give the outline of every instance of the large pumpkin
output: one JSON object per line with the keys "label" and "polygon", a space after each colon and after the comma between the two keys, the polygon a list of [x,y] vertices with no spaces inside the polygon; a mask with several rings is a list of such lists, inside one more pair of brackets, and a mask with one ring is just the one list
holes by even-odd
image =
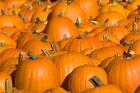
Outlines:
{"label": "large pumpkin", "polygon": [[106,73],[102,68],[94,66],[89,65],[85,65],[83,66],[77,67],[70,75],[68,83],[68,89],[73,93],[80,93],[82,92],[86,89],[90,88],[94,88],[94,87],[90,81],[89,81],[92,77],[96,76],[100,78],[105,85],[108,84],[107,74]]}
{"label": "large pumpkin", "polygon": [[101,78],[99,78],[95,76],[91,78],[90,81],[95,87],[96,88],[90,88],[86,90],[83,92],[81,93],[123,93],[119,88],[113,85],[104,85],[103,82],[99,79]]}
{"label": "large pumpkin", "polygon": [[111,62],[106,69],[106,71],[108,75],[109,83],[112,84],[116,85],[116,86],[120,87],[121,90],[125,93],[134,93],[134,92],[139,85],[140,85],[140,81],[139,77],[140,77],[139,73],[140,69],[139,67],[140,63],[140,56],[138,55],[134,55],[133,51],[129,51],[128,53],[124,53],[124,56],[119,57]]}
{"label": "large pumpkin", "polygon": [[15,86],[16,88],[21,90],[22,89],[23,89],[35,92],[42,92],[48,89],[57,87],[58,85],[56,73],[56,69],[54,63],[50,60],[45,57],[41,56],[38,56],[38,57],[31,53],[29,53],[29,55],[31,59],[28,59],[24,61],[20,64],[18,69],[17,70],[14,77]]}
{"label": "large pumpkin", "polygon": [[75,4],[72,0],[68,0],[67,2],[58,2],[58,3],[55,7],[51,15],[52,17],[57,16],[58,16],[61,12],[63,16],[67,17],[73,21],[75,24],[78,17],[81,18],[81,22],[84,23],[85,19],[84,11],[82,9],[79,5]]}
{"label": "large pumpkin", "polygon": [[68,53],[67,53],[60,55],[57,56],[52,58],[53,62],[56,64],[57,74],[58,74],[57,76],[59,81],[59,85],[65,87],[63,88],[67,88],[68,78],[69,74],[77,67],[82,66],[80,65],[91,64],[95,64],[91,62],[92,60],[86,56],[82,54],[78,53],[70,52]]}
{"label": "large pumpkin", "polygon": [[78,30],[73,22],[69,19],[65,17],[60,16],[54,17],[50,19],[44,31],[42,31],[48,34],[48,39],[51,40],[59,41],[64,39],[65,37],[63,36],[67,35],[67,37],[77,36],[79,34]]}

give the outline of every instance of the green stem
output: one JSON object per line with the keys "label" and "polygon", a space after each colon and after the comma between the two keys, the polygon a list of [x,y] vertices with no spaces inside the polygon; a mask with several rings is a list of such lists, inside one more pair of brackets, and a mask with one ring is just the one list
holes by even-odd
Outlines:
{"label": "green stem", "polygon": [[34,53],[30,52],[29,51],[28,55],[32,60],[36,60],[37,58],[37,57]]}
{"label": "green stem", "polygon": [[104,86],[103,82],[96,76],[93,76],[89,81],[96,87]]}
{"label": "green stem", "polygon": [[81,24],[81,19],[82,18],[78,17],[75,24],[76,24],[76,26],[80,28]]}
{"label": "green stem", "polygon": [[56,46],[54,41],[51,41],[50,44],[51,44],[52,52],[56,52],[57,51]]}
{"label": "green stem", "polygon": [[19,54],[18,65],[20,65],[23,59],[23,54],[21,50]]}
{"label": "green stem", "polygon": [[10,86],[8,78],[5,82],[5,91],[6,93],[10,93],[11,89],[10,91]]}
{"label": "green stem", "polygon": [[48,38],[48,36],[46,34],[41,40],[42,42],[46,42]]}

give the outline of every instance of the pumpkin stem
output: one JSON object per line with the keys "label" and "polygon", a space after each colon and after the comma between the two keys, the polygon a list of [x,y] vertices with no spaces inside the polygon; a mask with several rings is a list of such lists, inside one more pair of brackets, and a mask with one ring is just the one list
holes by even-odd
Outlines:
{"label": "pumpkin stem", "polygon": [[51,41],[50,44],[51,44],[52,52],[56,52],[57,51],[56,46],[54,41]]}
{"label": "pumpkin stem", "polygon": [[43,11],[45,12],[49,12],[47,11],[52,7],[48,5]]}
{"label": "pumpkin stem", "polygon": [[36,0],[37,4],[40,5],[41,4],[41,0]]}
{"label": "pumpkin stem", "polygon": [[84,35],[80,35],[75,39],[83,39],[84,37]]}
{"label": "pumpkin stem", "polygon": [[72,0],[67,0],[67,4],[70,5],[72,2]]}
{"label": "pumpkin stem", "polygon": [[127,51],[129,52],[124,51],[123,56],[124,54],[124,59],[130,59],[134,54],[135,56],[135,52],[131,50]]}
{"label": "pumpkin stem", "polygon": [[131,4],[135,1],[133,0],[127,0],[125,1],[129,4]]}
{"label": "pumpkin stem", "polygon": [[12,9],[12,13],[13,15],[17,15],[14,9],[13,11]]}
{"label": "pumpkin stem", "polygon": [[110,4],[116,4],[117,2],[117,0],[110,0]]}
{"label": "pumpkin stem", "polygon": [[30,12],[33,8],[31,4],[28,6],[28,10],[30,10]]}
{"label": "pumpkin stem", "polygon": [[137,22],[134,22],[133,25],[133,31],[136,32],[137,32],[138,28]]}
{"label": "pumpkin stem", "polygon": [[1,14],[4,15],[8,15],[8,11],[5,9],[1,9]]}
{"label": "pumpkin stem", "polygon": [[93,76],[89,81],[96,87],[104,86],[103,82],[96,76]]}
{"label": "pumpkin stem", "polygon": [[42,38],[41,39],[42,42],[46,42],[48,38],[48,36],[46,35]]}
{"label": "pumpkin stem", "polygon": [[26,23],[26,18],[23,13],[19,13],[19,15],[23,22]]}
{"label": "pumpkin stem", "polygon": [[80,29],[81,23],[81,17],[77,17],[76,23],[75,23],[77,27],[79,27]]}
{"label": "pumpkin stem", "polygon": [[31,34],[35,34],[33,35],[38,36],[40,34],[41,30],[36,30]]}
{"label": "pumpkin stem", "polygon": [[51,55],[50,54],[46,48],[42,48],[41,51],[50,59],[51,59]]}
{"label": "pumpkin stem", "polygon": [[103,40],[108,41],[109,39],[110,38],[106,35],[103,35]]}
{"label": "pumpkin stem", "polygon": [[61,12],[57,14],[59,15],[57,16],[61,16],[60,17],[65,15],[63,14],[65,13]]}
{"label": "pumpkin stem", "polygon": [[109,24],[109,19],[106,19],[104,23],[104,25],[106,28]]}
{"label": "pumpkin stem", "polygon": [[21,50],[19,54],[18,64],[20,65],[23,59],[23,54]]}
{"label": "pumpkin stem", "polygon": [[10,91],[10,86],[8,78],[5,82],[5,91],[6,93],[10,93],[11,89]]}
{"label": "pumpkin stem", "polygon": [[68,39],[68,38],[67,34],[65,34],[63,35],[64,39],[64,40]]}
{"label": "pumpkin stem", "polygon": [[29,51],[28,55],[32,60],[36,60],[37,58],[37,57],[34,53],[30,52]]}

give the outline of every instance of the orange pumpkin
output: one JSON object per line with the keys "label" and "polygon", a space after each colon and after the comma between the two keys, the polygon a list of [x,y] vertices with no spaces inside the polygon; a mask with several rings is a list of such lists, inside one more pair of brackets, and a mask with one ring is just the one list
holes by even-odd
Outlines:
{"label": "orange pumpkin", "polygon": [[77,4],[82,8],[85,13],[86,18],[87,20],[91,18],[96,18],[96,17],[98,14],[99,13],[99,9],[98,2],[95,1],[97,0],[73,0],[73,2]]}
{"label": "orange pumpkin", "polygon": [[86,90],[83,92],[81,93],[123,93],[119,88],[113,85],[104,85],[103,82],[97,77],[95,76],[91,78],[90,81],[95,87],[96,88],[90,88]]}
{"label": "orange pumpkin", "polygon": [[108,75],[109,83],[112,84],[113,84],[117,86],[125,93],[134,93],[134,92],[139,85],[140,85],[139,74],[138,75],[140,68],[139,69],[140,60],[140,56],[138,55],[134,55],[133,51],[129,51],[128,53],[123,53],[125,54],[117,58],[110,63],[106,69],[106,71]]}
{"label": "orange pumpkin", "polygon": [[92,60],[86,56],[82,54],[78,53],[68,52],[70,53],[67,53],[53,57],[52,59],[55,64],[56,64],[56,68],[58,72],[56,73],[58,73],[57,76],[59,81],[59,85],[65,87],[63,88],[67,88],[68,75],[77,67],[82,66],[80,65],[91,64],[95,64],[91,62],[93,61]]}
{"label": "orange pumpkin", "polygon": [[[33,53],[29,53],[29,55],[30,59],[25,60],[20,64],[18,69],[17,70],[15,74],[14,79],[15,86],[16,88],[21,90],[22,89],[35,92],[43,92],[48,89],[57,87],[58,85],[56,73],[56,69],[54,63],[50,60],[43,56],[35,56]],[[40,83],[41,82],[43,83]],[[30,87],[27,87],[28,86]]]}
{"label": "orange pumpkin", "polygon": [[54,17],[50,19],[44,31],[42,31],[48,34],[48,39],[51,40],[58,41],[63,40],[65,35],[67,35],[67,37],[77,36],[79,34],[78,30],[74,24],[71,20],[65,17],[59,16],[55,17]]}
{"label": "orange pumpkin", "polygon": [[44,92],[45,93],[69,93],[67,91],[60,87],[58,87],[56,88],[50,89]]}
{"label": "orange pumpkin", "polygon": [[58,16],[61,12],[63,17],[64,16],[70,19],[71,19],[75,24],[78,17],[81,19],[81,23],[84,23],[85,21],[85,17],[84,12],[80,6],[76,4],[71,0],[66,1],[68,2],[58,2],[58,3],[55,7],[51,15],[51,17]]}
{"label": "orange pumpkin", "polygon": [[85,66],[76,67],[78,68],[74,69],[74,71],[70,74],[68,82],[68,89],[73,93],[80,93],[89,88],[93,88],[96,86],[92,86],[94,85],[89,81],[92,77],[96,76],[100,78],[105,85],[108,84],[107,74],[106,73],[102,68],[94,66],[84,65]]}
{"label": "orange pumpkin", "polygon": [[[11,90],[12,88],[12,80],[10,75],[16,68],[14,66],[10,66],[0,71],[0,93],[6,93],[5,89],[6,85],[5,87],[5,81],[8,80],[9,80],[9,86]],[[10,89],[9,92],[11,91]]]}

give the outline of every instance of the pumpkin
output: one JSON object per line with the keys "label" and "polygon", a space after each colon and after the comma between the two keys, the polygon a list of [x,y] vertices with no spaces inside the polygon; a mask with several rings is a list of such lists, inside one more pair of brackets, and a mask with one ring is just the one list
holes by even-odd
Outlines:
{"label": "pumpkin", "polygon": [[35,30],[37,31],[30,32],[26,32],[20,33],[22,34],[18,37],[17,42],[17,47],[19,48],[23,48],[23,46],[24,46],[26,42],[31,41],[29,40],[39,37],[37,38],[45,36],[43,33],[40,33],[40,30]]}
{"label": "pumpkin", "polygon": [[60,87],[58,87],[56,88],[50,89],[44,92],[45,93],[69,93],[67,91]]}
{"label": "pumpkin", "polygon": [[76,4],[71,0],[66,1],[68,2],[58,2],[58,3],[54,8],[53,13],[52,11],[51,17],[58,16],[61,12],[63,17],[64,16],[70,19],[75,23],[76,23],[78,16],[81,20],[81,23],[84,23],[85,21],[85,17],[84,12],[80,6]]}
{"label": "pumpkin", "polygon": [[110,84],[113,84],[117,86],[125,93],[134,93],[134,92],[139,85],[140,85],[139,74],[138,74],[140,69],[139,68],[140,60],[140,56],[138,55],[134,55],[133,51],[129,51],[127,54],[125,51],[124,55],[121,56],[117,58],[110,63],[106,69],[107,75],[108,75],[108,79]]}
{"label": "pumpkin", "polygon": [[129,35],[129,30],[126,29],[126,28],[118,26],[114,26],[110,27],[107,27],[104,31],[104,32],[108,32],[107,33],[112,35],[116,37],[120,42],[122,38],[124,38],[128,33]]}
{"label": "pumpkin", "polygon": [[100,14],[103,13],[107,12],[116,11],[120,13],[125,17],[128,17],[126,16],[130,13],[127,13],[127,11],[122,5],[117,3],[117,0],[110,0],[110,3],[108,4],[102,5],[101,9],[100,10]]}
{"label": "pumpkin", "polygon": [[16,47],[16,42],[14,40],[7,36],[2,34],[0,34],[0,41],[1,45],[10,45],[14,47]]}
{"label": "pumpkin", "polygon": [[56,66],[58,79],[59,85],[65,87],[63,88],[67,88],[68,75],[77,67],[82,66],[80,65],[90,64],[94,64],[91,59],[84,55],[79,53],[68,52],[68,53],[63,54],[53,57],[52,60],[55,64]]}
{"label": "pumpkin", "polygon": [[0,23],[0,28],[5,26],[16,27],[20,29],[25,29],[24,23],[23,22],[20,18],[19,16],[11,15],[0,15],[1,22]]}
{"label": "pumpkin", "polygon": [[97,14],[98,16],[99,10],[98,2],[95,1],[97,0],[73,0],[73,2],[77,4],[82,8],[85,13],[86,18],[87,20],[91,18],[94,18],[92,19],[96,18]]}
{"label": "pumpkin", "polygon": [[[53,50],[51,51],[53,51],[54,48],[52,48],[52,44],[50,44],[54,41],[47,41],[47,36],[42,37],[44,38],[38,38],[32,39],[26,42],[24,46],[21,48],[24,49],[27,51],[34,53],[34,54],[38,55],[42,54],[42,49],[44,48],[48,50],[49,51]],[[59,50],[60,50],[60,48],[58,44],[56,43],[58,42],[53,42],[55,43],[55,47],[57,47],[54,49]],[[33,46],[35,47],[32,47]]]}
{"label": "pumpkin", "polygon": [[137,87],[136,91],[133,93],[140,93],[140,86],[138,87]]}
{"label": "pumpkin", "polygon": [[0,33],[4,34],[5,35],[10,37],[11,36],[16,32],[20,30],[15,27],[11,27],[7,26],[1,28],[0,29]]}
{"label": "pumpkin", "polygon": [[[5,93],[5,81],[8,80],[9,80],[9,86],[11,90],[12,88],[12,79],[10,75],[16,68],[14,66],[10,66],[0,71],[0,91],[1,93]],[[11,91],[10,89],[9,91]]]}
{"label": "pumpkin", "polygon": [[38,23],[45,22],[43,23],[47,22],[47,19],[49,15],[52,11],[53,10],[49,7],[51,6],[47,6],[42,10],[35,11],[35,12],[32,17],[31,20],[31,22],[35,22]]}
{"label": "pumpkin", "polygon": [[27,52],[19,49],[13,48],[9,48],[7,49],[6,49],[0,53],[0,65],[4,62],[10,58],[14,58],[19,57],[19,53],[22,52],[23,53],[23,57],[26,58],[27,57],[26,53]]}
{"label": "pumpkin", "polygon": [[101,14],[96,17],[96,21],[98,21],[101,25],[105,25],[103,24],[107,21],[105,20],[108,20],[108,26],[118,25],[118,22],[123,19],[124,19],[124,17],[121,13],[114,11],[110,12],[106,12]]}
{"label": "pumpkin", "polygon": [[139,35],[140,37],[140,32],[136,31],[132,32],[128,34],[121,40],[121,44],[124,46],[129,46],[130,45],[135,41],[139,39],[140,39]]}
{"label": "pumpkin", "polygon": [[109,57],[113,57],[115,55],[123,55],[124,51],[124,48],[120,45],[114,45],[112,46],[106,47],[99,49],[95,50],[91,55],[92,58],[97,58],[101,61],[102,61],[107,58]]}
{"label": "pumpkin", "polygon": [[85,66],[76,67],[78,68],[74,69],[72,73],[70,74],[68,82],[68,89],[73,93],[80,93],[89,88],[93,88],[96,86],[92,86],[94,85],[89,81],[92,77],[96,76],[100,78],[105,85],[108,84],[107,74],[106,73],[102,68],[94,66],[88,65],[83,65]]}
{"label": "pumpkin", "polygon": [[81,93],[123,93],[119,88],[113,85],[104,85],[103,82],[97,77],[95,76],[91,78],[90,81],[95,87],[96,88],[91,88],[86,90],[83,92]]}
{"label": "pumpkin", "polygon": [[[78,30],[74,24],[71,20],[65,17],[59,16],[55,17],[54,17],[50,19],[44,31],[42,31],[48,34],[48,39],[50,40],[59,41],[64,39],[64,35],[67,35],[67,37],[77,36],[79,34]],[[55,28],[54,26],[55,24]]]}
{"label": "pumpkin", "polygon": [[79,35],[79,36],[73,39],[73,38],[66,43],[63,49],[68,51],[79,52],[83,51],[83,50],[88,48],[92,48],[93,50],[98,49],[103,46],[102,43],[102,41],[92,37],[87,37],[83,35]]}
{"label": "pumpkin", "polygon": [[[19,67],[16,72],[14,78],[15,82],[14,80],[15,86],[16,88],[21,90],[22,89],[35,92],[42,92],[48,89],[57,87],[58,85],[56,73],[56,69],[54,63],[50,60],[47,58],[43,56],[37,56],[30,52],[29,54],[30,58],[31,59],[24,60],[19,66]],[[40,83],[41,82],[43,83]],[[30,87],[27,87],[28,86]]]}

